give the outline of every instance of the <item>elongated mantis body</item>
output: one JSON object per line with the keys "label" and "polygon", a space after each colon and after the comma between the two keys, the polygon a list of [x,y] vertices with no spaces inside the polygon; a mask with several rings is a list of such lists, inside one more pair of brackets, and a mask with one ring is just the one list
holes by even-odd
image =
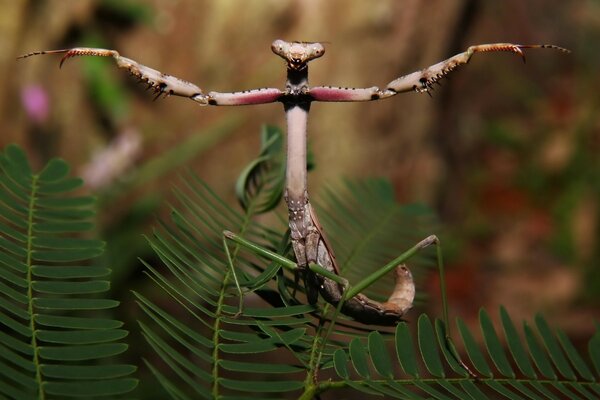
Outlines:
{"label": "elongated mantis body", "polygon": [[[119,68],[123,68],[153,89],[158,97],[172,95],[186,97],[202,105],[245,105],[281,102],[285,108],[288,135],[285,201],[288,208],[290,234],[297,267],[304,275],[308,302],[315,303],[319,294],[328,302],[339,307],[341,312],[365,324],[396,325],[412,306],[415,293],[415,288],[411,273],[402,263],[420,249],[439,242],[436,236],[430,236],[350,290],[345,280],[339,276],[339,271],[332,248],[328,243],[308,196],[306,160],[307,127],[308,113],[312,102],[351,102],[380,100],[406,92],[430,93],[434,84],[462,65],[468,63],[473,54],[481,52],[512,52],[524,58],[523,50],[531,48],[550,48],[568,53],[567,49],[552,45],[521,45],[506,43],[486,44],[471,46],[464,52],[426,68],[398,78],[388,83],[385,88],[346,88],[327,86],[310,87],[308,83],[308,62],[320,57],[326,52],[324,46],[318,43],[275,40],[271,46],[273,52],[284,59],[287,65],[287,81],[284,89],[270,88],[253,89],[241,92],[204,92],[196,85],[145,66],[122,56],[115,50],[92,48],[79,48],[33,52],[19,58],[42,54],[64,54],[60,66],[66,59],[77,56],[102,56],[114,58]],[[380,303],[359,292],[388,272],[396,270],[396,285],[387,302]],[[252,245],[226,231],[225,236],[247,247]],[[276,260],[276,255],[268,252],[262,255]],[[438,245],[438,262],[441,274],[441,254]],[[444,305],[444,319],[447,323],[447,311]],[[445,290],[442,285],[442,296],[445,302]]]}

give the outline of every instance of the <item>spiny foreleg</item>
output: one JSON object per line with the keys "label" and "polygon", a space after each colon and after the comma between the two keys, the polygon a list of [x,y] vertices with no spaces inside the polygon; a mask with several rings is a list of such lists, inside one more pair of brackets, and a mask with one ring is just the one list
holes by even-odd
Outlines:
{"label": "spiny foreleg", "polygon": [[59,65],[61,68],[65,61],[71,58],[79,56],[89,56],[112,57],[116,62],[118,67],[126,70],[140,81],[146,83],[156,94],[156,98],[162,95],[168,96],[171,95],[180,96],[189,98],[203,105],[207,105],[209,100],[208,96],[203,94],[200,88],[194,84],[164,73],[141,64],[131,59],[121,56],[117,51],[108,49],[79,47],[81,48],[43,51],[38,51],[26,54],[17,58],[26,58],[34,55],[55,54],[64,54]]}
{"label": "spiny foreleg", "polygon": [[80,47],[78,48],[32,52],[19,57],[18,59],[25,58],[36,55],[53,54],[65,54],[60,62],[60,67],[69,58],[80,56],[89,56],[112,57],[116,62],[118,67],[126,70],[140,81],[148,85],[156,94],[155,99],[162,95],[167,96],[174,95],[188,98],[202,105],[242,105],[272,103],[279,100],[285,93],[275,88],[263,88],[237,92],[218,92],[212,91],[205,95],[200,88],[194,84],[176,77],[165,74],[159,71],[141,64],[131,59],[121,56],[117,51],[108,49]]}
{"label": "spiny foreleg", "polygon": [[524,63],[526,59],[523,49],[542,48],[553,49],[568,53],[569,50],[553,45],[522,45],[507,43],[496,43],[494,44],[484,44],[471,46],[464,52],[424,69],[399,78],[389,83],[386,88],[384,97],[388,97],[397,93],[413,91],[421,93],[430,92],[433,88],[433,84],[439,84],[439,81],[460,66],[467,64],[475,53],[486,52],[508,52],[513,53],[521,57]]}
{"label": "spiny foreleg", "polygon": [[507,43],[496,43],[494,44],[483,44],[471,46],[465,51],[450,58],[420,70],[393,80],[383,90],[377,87],[365,88],[347,88],[324,86],[310,88],[309,93],[315,101],[367,101],[383,99],[405,92],[430,93],[433,89],[435,84],[462,65],[467,64],[475,53],[490,52],[510,52],[518,55],[525,61],[524,49],[542,48],[553,49],[566,53],[571,52],[564,48],[553,45],[523,45]]}

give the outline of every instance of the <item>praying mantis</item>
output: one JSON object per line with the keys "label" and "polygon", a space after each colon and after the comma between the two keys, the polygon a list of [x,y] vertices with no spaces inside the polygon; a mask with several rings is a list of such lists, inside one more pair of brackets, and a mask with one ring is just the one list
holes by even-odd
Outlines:
{"label": "praying mantis", "polygon": [[[306,295],[309,303],[316,304],[319,295],[327,302],[337,307],[338,311],[363,324],[390,326],[396,325],[412,307],[415,294],[415,285],[410,270],[403,264],[417,252],[431,245],[436,245],[443,305],[443,317],[446,327],[448,318],[441,251],[438,238],[434,235],[429,236],[353,287],[340,275],[333,250],[327,240],[323,229],[309,200],[307,180],[307,128],[308,114],[312,102],[360,102],[386,99],[405,92],[430,93],[436,83],[459,67],[468,63],[474,54],[485,52],[509,52],[521,56],[525,61],[524,49],[545,48],[566,52],[570,51],[554,45],[522,45],[507,43],[483,44],[471,46],[465,51],[438,63],[391,81],[385,87],[347,88],[328,86],[308,86],[308,63],[323,56],[326,48],[321,43],[275,40],[271,46],[272,51],[287,63],[287,79],[284,89],[264,88],[235,92],[204,92],[194,84],[143,65],[131,59],[122,56],[115,50],[81,47],[61,50],[39,51],[24,55],[18,58],[47,54],[63,54],[60,66],[69,58],[79,56],[91,56],[112,57],[119,68],[124,69],[154,90],[156,97],[174,95],[188,98],[204,106],[225,106],[263,104],[277,102],[283,103],[286,116],[287,134],[287,154],[285,200],[287,204],[290,235],[296,261],[291,261],[275,253],[252,243],[228,231],[224,231],[224,241],[230,267],[235,277],[235,269],[228,252],[225,239],[233,241],[268,259],[279,263],[283,267],[300,273],[304,277]],[[371,299],[360,292],[391,271],[396,271],[396,284],[388,300],[382,303]],[[240,296],[240,312],[242,308],[242,291],[236,277],[235,279]]]}

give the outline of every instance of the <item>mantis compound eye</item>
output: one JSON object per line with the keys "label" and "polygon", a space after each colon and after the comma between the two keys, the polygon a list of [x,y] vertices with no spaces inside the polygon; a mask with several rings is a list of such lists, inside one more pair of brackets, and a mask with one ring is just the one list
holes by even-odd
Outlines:
{"label": "mantis compound eye", "polygon": [[315,56],[312,58],[317,58],[322,56],[324,54],[325,50],[324,46],[320,43],[314,43],[312,49],[312,54]]}
{"label": "mantis compound eye", "polygon": [[289,43],[279,39],[276,40],[271,43],[271,48],[273,52],[281,57],[286,58],[286,51],[287,53],[289,47]]}

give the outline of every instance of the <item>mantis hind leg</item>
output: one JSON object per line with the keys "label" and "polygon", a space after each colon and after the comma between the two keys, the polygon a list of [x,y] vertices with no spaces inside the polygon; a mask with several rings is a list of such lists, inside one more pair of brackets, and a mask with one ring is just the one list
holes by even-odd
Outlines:
{"label": "mantis hind leg", "polygon": [[466,365],[459,355],[449,330],[449,321],[447,295],[445,273],[441,245],[439,240],[436,235],[432,235],[417,244],[420,248],[424,248],[434,244],[436,247],[436,258],[440,281],[440,293],[442,301],[442,318],[444,326],[444,336],[446,348],[455,360],[470,376],[476,379],[477,375]]}
{"label": "mantis hind leg", "polygon": [[[225,230],[222,237],[224,251],[226,255],[227,263],[234,284],[239,297],[238,304],[238,310],[235,315],[240,316],[243,312],[243,299],[245,292],[249,291],[251,292],[259,289],[263,287],[277,274],[282,267],[293,272],[298,272],[300,269],[297,264],[281,255],[257,244],[251,242],[229,231]],[[262,272],[249,280],[240,283],[234,263],[235,253],[232,255],[227,241],[233,241],[237,246],[241,246],[247,249],[252,253],[271,261],[271,264]]]}
{"label": "mantis hind leg", "polygon": [[[399,272],[402,267],[406,268],[403,264],[419,252],[432,245],[436,245],[436,259],[440,280],[440,292],[442,303],[442,319],[444,326],[444,336],[446,348],[455,360],[473,377],[478,377],[471,370],[462,360],[457,351],[452,338],[449,332],[449,320],[445,272],[443,260],[442,250],[439,238],[435,235],[430,235],[375,272],[344,292],[344,297],[343,301],[348,302],[359,300],[362,295],[360,292],[367,288],[393,269]],[[397,286],[395,291],[401,292],[411,285],[404,284],[400,285],[397,280]],[[393,299],[394,293],[393,292],[389,301]],[[385,307],[387,303],[382,304]]]}
{"label": "mantis hind leg", "polygon": [[236,318],[243,314],[243,304],[244,294],[240,285],[239,280],[235,271],[235,268],[229,247],[227,243],[227,236],[223,233],[222,239],[224,251],[225,253],[229,270],[233,278],[238,294],[238,309],[234,316]]}

